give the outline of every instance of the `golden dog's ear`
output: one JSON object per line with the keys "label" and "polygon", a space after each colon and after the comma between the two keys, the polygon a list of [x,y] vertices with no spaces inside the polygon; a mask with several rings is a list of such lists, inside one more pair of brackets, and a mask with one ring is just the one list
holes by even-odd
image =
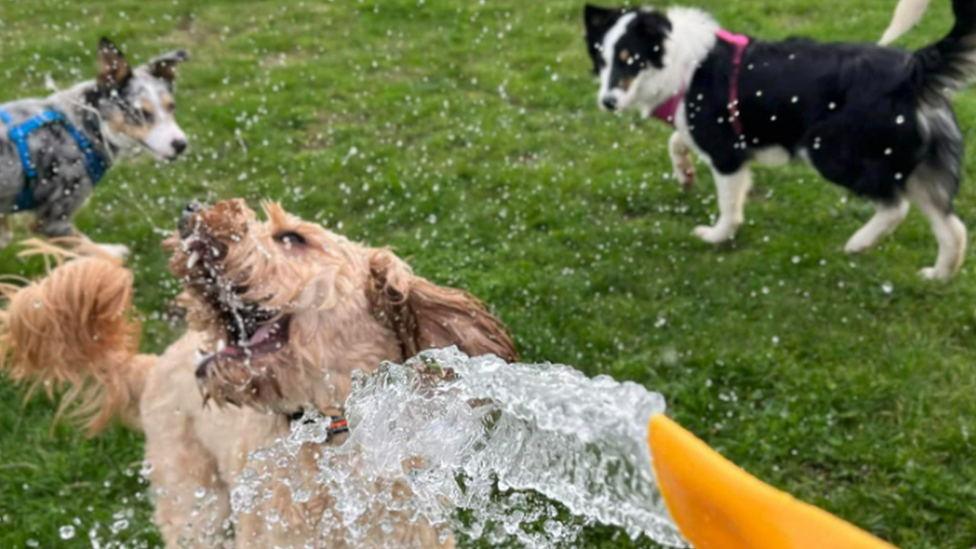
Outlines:
{"label": "golden dog's ear", "polygon": [[448,347],[454,345],[470,356],[493,354],[509,362],[518,360],[517,351],[505,325],[487,310],[482,302],[465,291],[441,287],[413,274],[409,266],[388,250],[376,252],[370,259],[370,281],[367,291],[372,313],[395,332],[400,341],[406,359],[425,349]]}

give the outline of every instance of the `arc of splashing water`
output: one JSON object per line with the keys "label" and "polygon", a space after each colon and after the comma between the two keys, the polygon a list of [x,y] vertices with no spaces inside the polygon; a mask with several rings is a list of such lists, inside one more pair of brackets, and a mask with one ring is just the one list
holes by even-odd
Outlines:
{"label": "arc of splashing water", "polygon": [[817,507],[801,502],[748,474],[710,448],[702,441],[662,414],[658,414],[651,419],[648,426],[648,441],[659,486],[673,518],[684,536],[697,549],[895,549],[893,546]]}

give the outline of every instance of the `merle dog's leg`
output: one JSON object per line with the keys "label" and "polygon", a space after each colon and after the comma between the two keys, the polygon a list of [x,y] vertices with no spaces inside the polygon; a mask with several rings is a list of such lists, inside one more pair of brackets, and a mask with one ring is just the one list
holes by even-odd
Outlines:
{"label": "merle dog's leg", "polygon": [[700,226],[695,228],[693,234],[705,241],[711,243],[719,243],[731,239],[740,225],[744,222],[744,207],[749,190],[752,184],[752,175],[748,165],[743,165],[737,172],[725,175],[712,168],[718,193],[720,216],[715,226]]}
{"label": "merle dog's leg", "polygon": [[906,217],[910,208],[910,202],[899,196],[894,202],[876,202],[876,214],[860,229],[850,238],[845,247],[846,253],[857,253],[865,251],[873,247],[884,237],[894,232]]}
{"label": "merle dog's leg", "polygon": [[684,141],[679,132],[675,131],[672,135],[669,142],[669,153],[672,163],[675,178],[686,188],[690,187],[695,183],[696,173],[694,162],[691,149]]}
{"label": "merle dog's leg", "polygon": [[99,248],[105,253],[113,257],[124,259],[129,255],[129,248],[121,244],[101,244],[93,241],[74,227],[73,218],[75,213],[85,202],[87,196],[79,194],[62,194],[62,195],[41,205],[38,209],[34,231],[49,238],[66,237],[77,237]]}
{"label": "merle dog's leg", "polygon": [[9,226],[9,218],[11,214],[2,214],[0,217],[0,250],[4,249],[12,242],[13,236]]}

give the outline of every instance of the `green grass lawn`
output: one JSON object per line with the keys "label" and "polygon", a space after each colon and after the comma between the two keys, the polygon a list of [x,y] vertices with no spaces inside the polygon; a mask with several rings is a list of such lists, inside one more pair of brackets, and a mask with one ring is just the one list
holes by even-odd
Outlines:
{"label": "green grass lawn", "polygon": [[[875,252],[852,259],[841,252],[845,240],[871,216],[872,207],[825,183],[806,167],[758,171],[745,225],[734,243],[716,249],[690,238],[691,229],[718,213],[710,175],[685,193],[668,176],[667,127],[631,116],[615,117],[598,110],[582,35],[582,0],[319,0],[276,2],[190,0],[0,0],[0,101],[45,94],[45,74],[62,87],[94,74],[97,38],[110,35],[135,62],[181,46],[194,56],[180,71],[180,119],[191,140],[192,154],[172,166],[137,158],[110,172],[78,219],[78,227],[98,241],[124,243],[132,247],[139,308],[146,318],[145,350],[160,351],[182,331],[172,301],[178,289],[159,244],[188,199],[279,199],[287,209],[372,245],[395,245],[422,276],[468,289],[489,302],[513,330],[525,360],[564,362],[584,371],[641,383],[666,395],[673,417],[747,470],[902,547],[967,549],[976,545],[976,350],[973,344],[976,260],[949,285],[921,282],[915,272],[933,263],[937,245],[919,212]],[[23,391],[0,379],[0,548],[89,547],[88,531],[131,547],[157,547],[148,488],[139,478],[142,437],[117,427],[90,441],[68,424],[52,425],[55,407],[42,397],[23,405]],[[887,24],[896,0],[698,0],[732,30],[773,38],[802,34],[833,40],[875,41]],[[938,0],[923,25],[903,43],[913,47],[933,40],[952,25],[947,0]],[[606,529],[590,529],[586,547],[651,547]],[[976,199],[971,186],[976,163],[970,161],[958,211],[976,231]],[[17,260],[16,245],[0,253],[0,273],[38,275],[39,264]],[[955,101],[967,138],[975,132],[976,99],[968,93]],[[59,527],[75,524],[75,538],[60,540]]]}

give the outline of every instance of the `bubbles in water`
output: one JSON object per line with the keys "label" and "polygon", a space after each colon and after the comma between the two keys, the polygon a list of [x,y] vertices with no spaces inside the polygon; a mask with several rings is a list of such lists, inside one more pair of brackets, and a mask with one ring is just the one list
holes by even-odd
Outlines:
{"label": "bubbles in water", "polygon": [[60,526],[59,535],[62,540],[67,540],[71,539],[75,537],[76,533],[75,527],[71,525]]}
{"label": "bubbles in water", "polygon": [[[234,513],[262,513],[267,524],[285,520],[256,504],[272,500],[285,486],[294,503],[308,502],[308,510],[327,493],[330,504],[309,522],[315,539],[341,540],[351,546],[361,546],[367,537],[373,547],[378,538],[411,525],[423,525],[446,539],[453,531],[497,545],[514,543],[534,549],[572,544],[584,525],[598,523],[622,527],[633,539],[642,535],[668,546],[686,546],[669,516],[654,477],[646,441],[649,417],[665,411],[664,397],[633,383],[619,383],[605,376],[590,379],[570,367],[558,365],[508,364],[494,356],[470,358],[454,348],[425,352],[403,365],[386,363],[373,375],[357,374],[345,409],[352,429],[343,446],[325,445],[329,420],[314,412],[293,423],[290,435],[253,454],[230,499]],[[386,535],[386,547],[403,547],[403,541]]]}

